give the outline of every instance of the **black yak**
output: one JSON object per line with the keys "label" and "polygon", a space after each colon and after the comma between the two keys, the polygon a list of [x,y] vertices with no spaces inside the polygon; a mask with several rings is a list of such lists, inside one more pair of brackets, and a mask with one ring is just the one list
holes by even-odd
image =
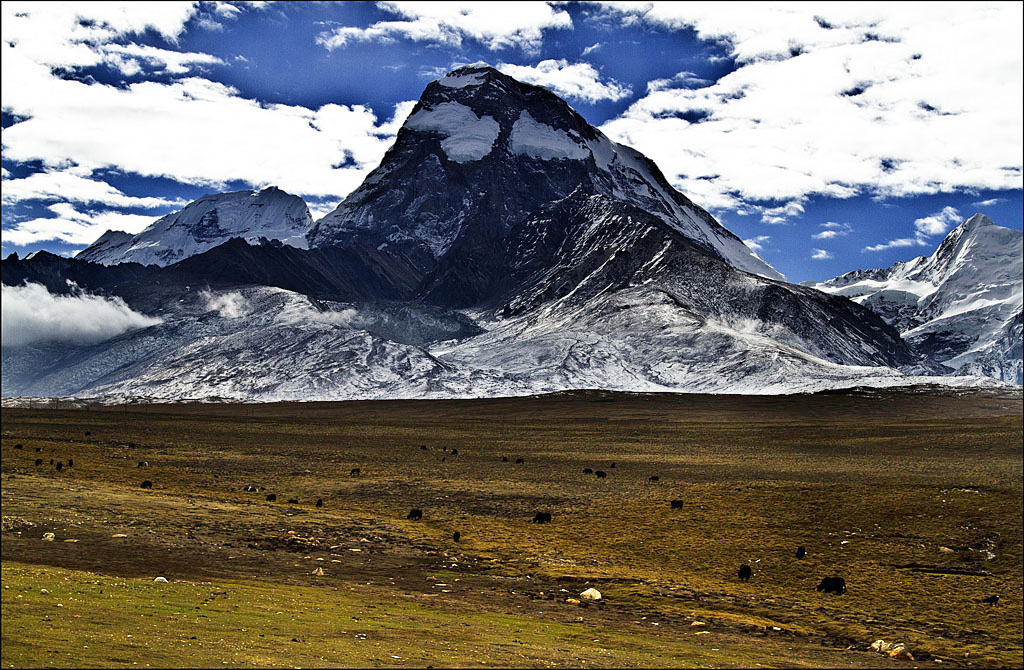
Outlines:
{"label": "black yak", "polygon": [[607,474],[603,471],[599,470],[595,472],[596,477],[599,478],[606,478]]}
{"label": "black yak", "polygon": [[819,592],[831,593],[835,595],[842,595],[846,593],[847,587],[844,579],[837,576],[822,578],[817,588]]}
{"label": "black yak", "polygon": [[673,500],[671,501],[670,502],[670,508],[673,509],[682,509],[683,507],[683,500]]}
{"label": "black yak", "polygon": [[803,559],[806,555],[806,551],[804,546],[798,546],[795,555],[796,559]]}
{"label": "black yak", "polygon": [[738,572],[738,577],[741,581],[745,582],[749,581],[752,575],[752,567],[746,564],[744,564],[739,567]]}
{"label": "black yak", "polygon": [[149,480],[145,480],[141,483],[140,487],[146,489],[151,489],[153,485],[151,481]]}
{"label": "black yak", "polygon": [[532,519],[532,523],[550,523],[552,519],[552,516],[550,512],[546,512],[538,511]]}
{"label": "black yak", "polygon": [[421,509],[414,508],[409,511],[407,516],[407,520],[422,520],[423,514]]}
{"label": "black yak", "polygon": [[322,498],[318,498],[315,504],[316,508],[322,508],[324,503]]}
{"label": "black yak", "polygon": [[269,494],[266,496],[266,500],[270,502],[275,502],[277,498],[276,494]]}

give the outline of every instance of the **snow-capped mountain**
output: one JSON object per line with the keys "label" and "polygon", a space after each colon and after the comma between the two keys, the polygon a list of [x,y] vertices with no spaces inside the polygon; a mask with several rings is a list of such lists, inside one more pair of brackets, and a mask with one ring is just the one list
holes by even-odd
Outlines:
{"label": "snow-capped mountain", "polygon": [[312,225],[312,218],[304,200],[274,187],[268,187],[258,191],[242,191],[204,196],[177,212],[162,217],[137,235],[116,231],[107,231],[94,243],[77,254],[76,258],[106,265],[128,262],[166,266],[215,247],[236,236],[255,241],[264,238],[300,248],[306,248],[305,236]]}
{"label": "snow-capped mountain", "polygon": [[[909,384],[949,370],[928,361],[873,311],[844,298],[787,282],[709,215],[671,187],[654,164],[631,149],[611,142],[555,95],[479,65],[459,69],[429,85],[381,164],[352,195],[308,232],[308,250],[265,241],[270,221],[256,234],[243,226],[231,227],[231,239],[162,267],[127,264],[110,267],[53,257],[3,260],[3,283],[37,281],[57,291],[70,277],[91,293],[119,297],[130,308],[161,320],[97,344],[43,343],[3,348],[3,395],[135,395],[165,398],[220,397],[263,400],[516,395],[574,389],[772,393],[811,391],[847,386]],[[103,248],[127,244],[121,236],[109,235]],[[995,383],[964,376],[959,384]]]}
{"label": "snow-capped mountain", "polygon": [[933,255],[897,263],[886,269],[858,270],[824,282],[808,284],[819,290],[847,297],[871,309],[899,330],[903,338],[932,359],[942,363],[958,373],[983,375],[1018,384],[1023,383],[1022,361],[1022,232],[999,226],[984,214],[975,214],[949,233]]}
{"label": "snow-capped mountain", "polygon": [[503,283],[506,266],[503,240],[511,227],[544,204],[566,197],[579,187],[628,202],[654,215],[712,253],[740,269],[775,279],[785,279],[709,215],[670,185],[654,163],[635,150],[613,142],[588,123],[563,100],[546,89],[519,82],[482,63],[457,69],[428,85],[379,167],[335,209],[316,223],[309,235],[310,246],[347,245],[358,241],[370,246],[395,245],[409,250],[427,276],[420,293],[428,301],[462,308],[491,298]]}

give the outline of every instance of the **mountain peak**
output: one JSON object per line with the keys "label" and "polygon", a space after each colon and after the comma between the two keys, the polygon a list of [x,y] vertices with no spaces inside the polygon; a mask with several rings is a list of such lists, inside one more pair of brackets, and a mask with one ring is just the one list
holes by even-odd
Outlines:
{"label": "mountain peak", "polygon": [[428,84],[378,168],[332,212],[318,221],[307,238],[312,247],[360,245],[401,245],[422,261],[426,295],[441,296],[448,286],[457,286],[446,304],[464,306],[487,297],[501,284],[505,249],[502,240],[516,224],[541,207],[571,195],[576,189],[624,200],[656,216],[687,237],[741,270],[784,281],[784,277],[749,251],[737,237],[723,228],[712,216],[673,188],[654,162],[630,147],[617,144],[588,122],[563,99],[546,88],[516,80],[483,62],[454,68],[444,76]]}
{"label": "mountain peak", "polygon": [[984,214],[976,213],[960,225],[968,230],[976,230],[982,227],[995,226],[996,224],[991,218]]}
{"label": "mountain peak", "polygon": [[145,264],[168,265],[208,250],[234,237],[256,240],[263,238],[278,240],[291,246],[306,247],[305,235],[313,221],[304,200],[273,185],[260,189],[206,195],[190,203],[180,211],[163,216],[137,235],[116,231],[107,231],[94,243],[77,254],[75,258],[108,265],[131,261]]}

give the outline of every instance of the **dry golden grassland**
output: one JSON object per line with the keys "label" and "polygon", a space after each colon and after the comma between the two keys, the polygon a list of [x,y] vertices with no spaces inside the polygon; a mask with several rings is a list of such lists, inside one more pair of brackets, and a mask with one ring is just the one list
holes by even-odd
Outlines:
{"label": "dry golden grassland", "polygon": [[[233,405],[143,405],[81,409],[4,409],[2,424],[2,667],[138,666],[561,667],[1022,667],[1022,405],[1020,396],[887,392],[778,397],[641,395],[583,392],[522,399]],[[867,648],[876,639],[906,643],[916,661],[890,659]],[[843,597],[816,592],[815,586],[829,575],[843,576],[850,590]],[[592,586],[605,596],[598,604],[565,602]],[[739,582],[736,570],[744,562],[754,569],[750,582]],[[529,523],[536,511],[552,512],[551,524]],[[405,519],[413,507],[423,509],[423,521]],[[584,473],[584,467],[607,472],[604,480]],[[980,602],[997,593],[997,606]]]}

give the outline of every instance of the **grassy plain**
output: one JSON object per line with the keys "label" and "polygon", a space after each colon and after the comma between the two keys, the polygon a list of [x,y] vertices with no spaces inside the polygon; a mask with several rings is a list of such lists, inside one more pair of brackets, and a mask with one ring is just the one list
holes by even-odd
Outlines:
{"label": "grassy plain", "polygon": [[[233,405],[141,405],[80,409],[4,409],[2,424],[2,667],[156,666],[545,667],[1020,667],[1022,663],[1022,405],[1020,397],[881,392],[779,397],[639,395],[592,392],[517,399]],[[917,660],[888,659],[867,649],[874,639],[904,642]],[[821,577],[844,576],[850,591],[841,597],[816,592]],[[586,606],[566,602],[593,585],[604,601]],[[748,584],[735,578],[741,563],[754,567]],[[540,509],[554,514],[551,524],[529,523]],[[412,507],[423,509],[423,522],[405,520]],[[587,467],[608,473],[604,480],[582,473]],[[993,593],[1001,596],[997,607],[980,602]],[[75,465],[57,472],[50,458]],[[808,549],[803,561],[793,557],[798,544]]]}

